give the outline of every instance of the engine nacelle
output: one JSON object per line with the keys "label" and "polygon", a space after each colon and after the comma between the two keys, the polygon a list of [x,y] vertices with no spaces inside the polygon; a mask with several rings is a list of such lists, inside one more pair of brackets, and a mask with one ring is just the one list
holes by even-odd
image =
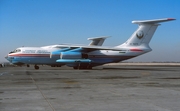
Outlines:
{"label": "engine nacelle", "polygon": [[57,59],[58,58],[59,60],[61,52],[67,51],[71,48],[65,48],[61,47],[61,49],[54,51],[50,53],[50,58],[56,58]]}
{"label": "engine nacelle", "polygon": [[58,51],[51,52],[50,57],[51,58],[60,58],[61,51],[58,50]]}
{"label": "engine nacelle", "polygon": [[60,57],[62,59],[87,59],[88,57],[88,55],[83,53],[77,52],[61,52]]}
{"label": "engine nacelle", "polygon": [[61,63],[67,64],[70,63],[74,63],[72,64],[77,63],[89,63],[93,62],[89,59],[60,59],[56,60],[56,62]]}

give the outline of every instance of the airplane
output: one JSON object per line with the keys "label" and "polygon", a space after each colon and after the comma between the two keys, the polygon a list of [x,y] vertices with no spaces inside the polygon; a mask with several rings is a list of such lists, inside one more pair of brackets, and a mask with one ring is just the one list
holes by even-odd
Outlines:
{"label": "airplane", "polygon": [[[62,48],[62,51],[67,50],[63,48],[67,48],[67,45],[73,45],[71,44],[62,44],[60,45],[52,45],[40,47],[20,47],[9,53],[8,56],[5,57],[10,63],[21,66],[22,65],[27,64],[27,67],[30,67],[29,63],[30,64],[35,64],[34,67],[35,69],[39,69],[39,66],[37,65],[50,65],[52,67],[60,67],[66,64],[61,63],[57,63],[56,60],[58,57],[57,58],[53,56],[53,58],[52,59],[52,55],[56,54],[60,54],[61,51],[60,51]],[[104,44],[105,39],[109,38],[111,36],[99,36],[101,37],[96,37],[88,38],[88,40],[92,40],[91,41],[89,45],[90,46],[102,46],[103,42]],[[51,55],[49,55],[50,53],[51,51]]]}
{"label": "airplane", "polygon": [[39,69],[40,68],[36,65],[45,64],[49,65],[56,64],[65,65],[71,67],[75,69],[92,69],[92,66],[93,67],[109,63],[115,63],[120,62],[124,60],[130,59],[146,53],[152,51],[152,50],[149,45],[149,43],[158,26],[161,25],[158,23],[171,21],[177,19],[171,18],[165,18],[161,19],[145,20],[140,20],[132,21],[133,24],[138,24],[138,28],[137,29],[127,41],[122,44],[119,45],[114,47],[105,47],[101,46],[104,41],[103,40],[96,43],[98,40],[93,41],[91,38],[88,40],[92,40],[92,44],[91,42],[88,46],[78,45],[72,45],[66,44],[49,46],[37,48],[29,47],[24,47],[18,48],[14,51],[9,53],[6,59],[10,61],[11,63],[16,64],[35,64],[35,69]]}

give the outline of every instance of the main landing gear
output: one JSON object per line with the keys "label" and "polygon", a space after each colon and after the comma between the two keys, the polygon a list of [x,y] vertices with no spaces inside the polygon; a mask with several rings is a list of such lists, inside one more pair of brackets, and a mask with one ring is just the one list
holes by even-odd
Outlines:
{"label": "main landing gear", "polygon": [[51,67],[61,67],[61,65],[51,65]]}
{"label": "main landing gear", "polygon": [[[39,66],[35,65],[34,64],[34,69],[38,70],[39,68]],[[30,67],[30,65],[28,64],[25,66]]]}
{"label": "main landing gear", "polygon": [[75,69],[84,69],[91,70],[93,68],[91,67],[80,67],[76,66],[72,68]]}
{"label": "main landing gear", "polygon": [[35,65],[34,67],[37,71],[39,68],[39,66]]}

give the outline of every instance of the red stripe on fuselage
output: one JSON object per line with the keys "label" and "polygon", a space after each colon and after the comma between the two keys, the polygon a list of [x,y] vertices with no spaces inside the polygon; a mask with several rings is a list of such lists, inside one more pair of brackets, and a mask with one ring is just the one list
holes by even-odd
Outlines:
{"label": "red stripe on fuselage", "polygon": [[144,50],[138,49],[130,49],[130,51],[142,52]]}
{"label": "red stripe on fuselage", "polygon": [[49,58],[50,54],[9,54],[9,56],[13,56],[24,57],[47,57],[48,56]]}

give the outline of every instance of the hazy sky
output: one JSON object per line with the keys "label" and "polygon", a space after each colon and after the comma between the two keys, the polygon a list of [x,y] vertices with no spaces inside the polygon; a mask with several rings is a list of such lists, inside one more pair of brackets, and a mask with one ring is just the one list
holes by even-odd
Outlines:
{"label": "hazy sky", "polygon": [[175,18],[178,20],[169,22],[163,23],[159,26],[154,35],[151,41],[150,45],[153,51],[146,54],[130,60],[128,61],[140,61],[138,62],[147,61],[147,62],[154,61],[176,61],[180,62],[180,0],[0,0],[0,62],[6,61],[4,58],[8,53],[18,47],[25,46],[42,46],[65,43],[84,44],[90,44],[87,38],[91,37],[106,36],[113,36],[105,41],[104,46],[115,46],[124,43],[138,27],[137,25],[130,22],[133,20],[143,20],[165,18]]}

